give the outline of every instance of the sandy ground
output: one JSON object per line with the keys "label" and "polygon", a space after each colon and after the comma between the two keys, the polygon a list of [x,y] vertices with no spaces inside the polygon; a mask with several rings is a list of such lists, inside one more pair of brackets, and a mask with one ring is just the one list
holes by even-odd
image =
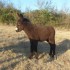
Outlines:
{"label": "sandy ground", "polygon": [[30,53],[30,43],[25,33],[22,31],[18,33],[15,32],[15,26],[0,26],[0,70],[70,70],[70,30],[55,29],[56,31],[56,38],[55,36],[56,42],[56,47],[57,59],[53,60],[50,59],[48,54],[49,52],[49,48],[50,48],[48,43],[46,42],[39,42],[38,47],[39,57],[42,57],[38,60],[34,58],[30,60],[29,58],[28,60],[28,57]]}

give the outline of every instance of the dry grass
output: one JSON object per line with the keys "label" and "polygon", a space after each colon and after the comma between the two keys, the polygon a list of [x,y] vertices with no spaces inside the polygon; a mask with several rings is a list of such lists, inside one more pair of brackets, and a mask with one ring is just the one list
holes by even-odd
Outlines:
{"label": "dry grass", "polygon": [[42,58],[38,60],[34,58],[32,60],[28,59],[28,57],[30,53],[30,47],[29,47],[30,45],[29,40],[28,40],[26,35],[25,35],[23,31],[18,33],[15,32],[15,26],[0,26],[0,70],[70,70],[70,31],[68,30],[57,30],[56,28],[56,43],[57,47],[56,49],[57,57],[57,61],[56,59],[52,61],[51,60],[50,58],[49,60],[49,54],[48,56],[49,48],[49,44],[45,42],[40,43],[39,41],[38,50],[40,54],[39,56],[43,56]]}

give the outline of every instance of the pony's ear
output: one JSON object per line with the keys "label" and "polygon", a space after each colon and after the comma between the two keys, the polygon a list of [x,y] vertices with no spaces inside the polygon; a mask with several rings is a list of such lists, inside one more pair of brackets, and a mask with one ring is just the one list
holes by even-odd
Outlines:
{"label": "pony's ear", "polygon": [[17,14],[19,18],[23,18],[23,15],[19,13],[17,13]]}

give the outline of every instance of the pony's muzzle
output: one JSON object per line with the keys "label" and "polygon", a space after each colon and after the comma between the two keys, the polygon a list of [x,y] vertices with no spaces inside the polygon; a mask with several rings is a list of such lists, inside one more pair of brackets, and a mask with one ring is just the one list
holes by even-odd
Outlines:
{"label": "pony's muzzle", "polygon": [[19,32],[19,29],[17,28],[14,29],[16,30],[14,31]]}

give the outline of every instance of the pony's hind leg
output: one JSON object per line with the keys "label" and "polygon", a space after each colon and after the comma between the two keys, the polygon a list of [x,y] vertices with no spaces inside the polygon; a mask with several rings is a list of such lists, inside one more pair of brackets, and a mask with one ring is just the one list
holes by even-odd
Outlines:
{"label": "pony's hind leg", "polygon": [[49,55],[51,56],[53,52],[52,50],[52,46],[51,43],[49,43],[49,41],[49,39],[46,40],[49,44],[50,46],[50,50]]}
{"label": "pony's hind leg", "polygon": [[50,51],[49,55],[54,58],[56,46],[57,45],[49,43],[50,45]]}

